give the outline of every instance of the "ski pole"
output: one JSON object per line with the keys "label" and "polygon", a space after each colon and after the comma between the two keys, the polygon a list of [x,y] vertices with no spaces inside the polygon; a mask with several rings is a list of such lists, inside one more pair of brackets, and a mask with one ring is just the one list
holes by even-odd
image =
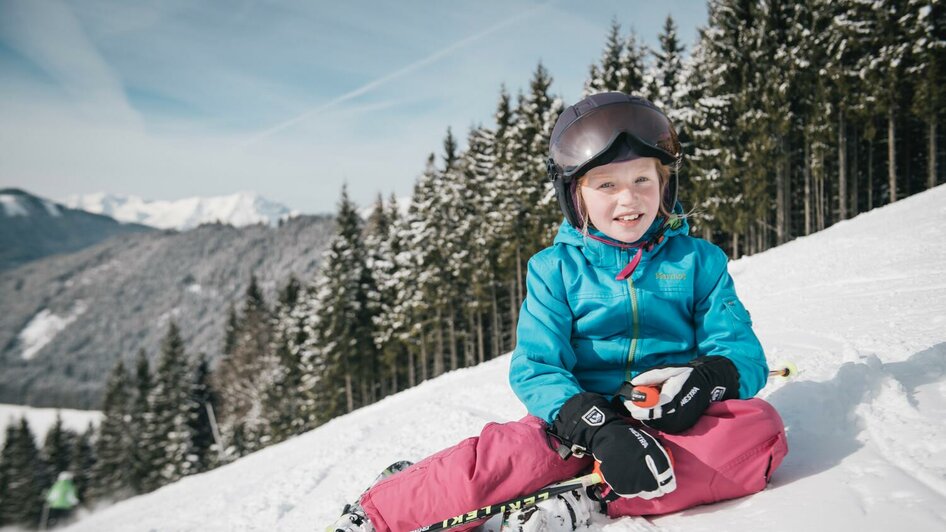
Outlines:
{"label": "ski pole", "polygon": [[412,532],[423,532],[449,529],[491,517],[509,511],[515,511],[532,506],[562,493],[584,488],[602,483],[603,479],[596,464],[594,471],[589,474],[545,487],[538,491],[502,502],[494,504],[453,517],[448,518],[436,523],[416,529]]}
{"label": "ski pole", "polygon": [[[631,402],[642,408],[649,408],[658,404],[660,389],[658,386],[650,385],[639,385],[633,387],[630,397]],[[774,377],[789,378],[794,377],[798,371],[796,366],[792,362],[787,362],[782,364],[778,367],[769,371],[768,376],[770,378]]]}

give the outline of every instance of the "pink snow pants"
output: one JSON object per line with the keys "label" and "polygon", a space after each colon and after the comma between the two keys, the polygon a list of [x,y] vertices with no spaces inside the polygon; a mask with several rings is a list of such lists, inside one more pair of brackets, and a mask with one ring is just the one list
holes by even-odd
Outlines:
{"label": "pink snow pants", "polygon": [[[591,458],[562,460],[547,444],[544,421],[531,415],[517,422],[487,424],[478,437],[472,437],[427,458],[408,469],[378,483],[362,496],[361,502],[371,522],[379,532],[412,530],[538,490],[543,487],[591,471]],[[607,505],[610,517],[665,514],[704,504],[740,497],[762,490],[787,453],[787,444],[782,420],[773,407],[759,398],[713,403],[694,427],[684,433],[674,435],[646,429],[658,438],[673,455],[677,486],[674,492],[652,500],[620,499]]]}

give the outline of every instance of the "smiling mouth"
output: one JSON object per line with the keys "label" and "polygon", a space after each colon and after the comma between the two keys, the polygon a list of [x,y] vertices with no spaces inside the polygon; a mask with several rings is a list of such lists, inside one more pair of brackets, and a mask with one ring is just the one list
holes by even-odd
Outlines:
{"label": "smiling mouth", "polygon": [[635,214],[631,215],[628,215],[617,217],[616,216],[615,220],[622,221],[634,221],[638,219],[644,215],[642,214]]}

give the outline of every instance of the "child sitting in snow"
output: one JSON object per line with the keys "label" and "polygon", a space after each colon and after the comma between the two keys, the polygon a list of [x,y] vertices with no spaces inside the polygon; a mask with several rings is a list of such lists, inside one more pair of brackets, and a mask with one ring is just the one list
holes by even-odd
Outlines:
{"label": "child sitting in snow", "polygon": [[[553,245],[530,258],[527,279],[528,294],[521,309],[509,383],[530,414],[517,422],[487,424],[478,437],[469,438],[375,484],[332,525],[334,530],[412,530],[525,494],[588,471],[596,460],[605,483],[592,500],[582,491],[510,516],[508,525],[520,529],[576,528],[588,524],[589,511],[605,504],[609,516],[656,515],[761,491],[787,451],[783,425],[774,408],[754,396],[765,383],[769,372],[762,348],[753,331],[749,314],[736,295],[724,252],[709,242],[689,237],[682,206],[676,201],[676,166],[680,164],[681,148],[669,119],[651,101],[612,91],[590,96],[563,111],[550,136],[549,174],[565,217]],[[660,388],[658,404],[646,408],[631,402],[629,390],[641,384]]]}

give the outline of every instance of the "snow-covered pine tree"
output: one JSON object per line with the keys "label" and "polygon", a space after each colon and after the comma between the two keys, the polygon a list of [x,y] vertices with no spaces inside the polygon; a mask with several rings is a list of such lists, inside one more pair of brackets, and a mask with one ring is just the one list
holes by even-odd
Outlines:
{"label": "snow-covered pine tree", "polygon": [[367,252],[366,265],[373,278],[375,290],[369,293],[369,303],[373,319],[372,338],[379,357],[379,379],[381,398],[399,390],[399,374],[407,360],[404,356],[404,345],[396,337],[397,322],[392,311],[396,301],[396,286],[394,278],[397,270],[396,255],[399,251],[400,243],[395,228],[399,217],[396,201],[392,194],[392,206],[386,205],[380,192],[364,229],[364,241]]}
{"label": "snow-covered pine tree", "polygon": [[132,431],[130,426],[129,399],[130,393],[129,380],[123,361],[119,359],[112,371],[107,382],[102,409],[103,416],[94,445],[96,462],[89,491],[90,498],[96,500],[124,498],[131,494],[131,487],[129,483],[130,470],[128,466],[131,461],[131,451],[139,442],[131,438],[138,433]]}
{"label": "snow-covered pine tree", "polygon": [[144,493],[155,489],[158,485],[149,485],[148,481],[162,452],[160,445],[160,436],[153,432],[156,428],[153,421],[153,413],[149,401],[152,390],[152,384],[150,364],[144,349],[140,349],[137,355],[129,409],[130,425],[136,435],[134,443],[130,448],[130,462],[128,466],[128,482],[135,493]]}
{"label": "snow-covered pine tree", "polygon": [[525,264],[533,254],[551,242],[560,219],[560,215],[551,184],[547,178],[546,164],[549,134],[564,106],[561,99],[548,94],[553,79],[543,65],[539,63],[530,81],[529,91],[527,95],[520,94],[509,143],[509,173],[505,176],[511,188],[506,190],[512,200],[503,206],[512,209],[508,214],[511,225],[502,228],[510,232],[505,234],[504,244],[500,251],[501,266],[516,274],[514,289],[511,295],[515,301],[516,308],[520,307],[525,295]]}
{"label": "snow-covered pine tree", "polygon": [[468,253],[452,255],[450,269],[453,276],[464,279],[467,287],[463,307],[469,333],[468,340],[465,344],[465,364],[470,365],[484,362],[497,348],[492,344],[490,331],[495,321],[490,314],[498,310],[493,304],[495,297],[499,241],[490,214],[494,212],[494,205],[488,192],[497,176],[496,138],[494,132],[482,126],[471,128],[468,137],[467,148],[462,157],[459,170],[462,176],[460,192],[461,200],[457,207],[455,215],[459,223],[457,233],[464,236]]}
{"label": "snow-covered pine tree", "polygon": [[157,438],[159,453],[156,457],[155,466],[146,481],[146,485],[159,487],[177,480],[195,471],[196,467],[192,450],[191,411],[188,399],[191,380],[190,369],[179,329],[174,321],[171,321],[161,346],[154,377],[154,383],[149,401],[153,414],[152,429]]}
{"label": "snow-covered pine tree", "polygon": [[372,324],[367,303],[368,285],[366,281],[365,252],[361,234],[361,222],[344,186],[342,192],[336,219],[336,234],[324,255],[320,279],[316,285],[315,306],[320,315],[313,333],[314,354],[321,363],[316,369],[321,372],[319,385],[316,390],[327,419],[343,414],[363,405],[371,399],[364,385],[372,376],[370,372],[372,361],[377,359],[371,333]]}
{"label": "snow-covered pine tree", "polygon": [[631,94],[643,95],[645,84],[644,62],[645,50],[638,42],[636,35],[633,31],[629,32],[628,37],[621,39],[621,24],[614,18],[611,23],[605,46],[599,62],[591,65],[589,71],[589,76],[584,85],[583,97],[595,93],[609,91],[619,91]]}
{"label": "snow-covered pine tree", "polygon": [[[461,155],[457,153],[457,144],[450,128],[444,141],[444,167],[438,192],[441,206],[437,227],[439,235],[438,241],[443,249],[442,257],[445,275],[439,280],[438,292],[440,304],[438,315],[446,325],[445,343],[445,353],[448,357],[450,371],[461,366],[460,345],[467,346],[470,334],[467,316],[463,309],[469,285],[468,267],[470,254],[469,234],[463,224],[469,221],[470,213],[469,204],[472,192],[469,188],[463,171],[459,164]],[[465,346],[464,360],[468,359],[468,350]]]}
{"label": "snow-covered pine tree", "polygon": [[272,385],[265,391],[264,402],[264,415],[267,426],[266,431],[275,443],[301,433],[306,429],[304,409],[305,397],[298,392],[302,386],[303,370],[299,346],[305,340],[302,321],[294,312],[304,294],[301,283],[293,274],[278,294],[274,312],[273,339],[272,345],[274,364],[268,369],[274,373],[267,379]]}
{"label": "snow-covered pine tree", "polygon": [[8,427],[3,449],[0,453],[0,514],[0,523],[20,524],[29,527],[35,526],[39,521],[43,506],[43,491],[51,483],[46,473],[46,467],[27,421],[24,416],[17,424]]}
{"label": "snow-covered pine tree", "polygon": [[63,426],[61,415],[57,410],[55,421],[52,427],[47,431],[42,450],[43,460],[47,466],[46,479],[55,480],[60,472],[76,472],[71,469],[76,446],[79,436],[76,432]]}
{"label": "snow-covered pine tree", "polygon": [[858,67],[866,82],[866,87],[873,98],[875,111],[885,116],[886,121],[887,169],[887,198],[890,203],[897,201],[899,191],[897,149],[897,126],[905,111],[907,91],[905,87],[912,86],[912,80],[904,74],[910,66],[912,46],[909,41],[908,28],[900,21],[907,16],[908,0],[851,0],[853,16],[860,22],[871,28],[866,40],[872,53],[860,59]]}
{"label": "snow-covered pine tree", "polygon": [[220,402],[219,423],[222,436],[228,447],[227,455],[238,457],[254,451],[265,445],[268,438],[264,431],[263,404],[265,390],[271,385],[266,379],[272,376],[273,357],[271,352],[272,324],[271,314],[260,289],[255,275],[252,275],[245,293],[241,311],[235,319],[236,325],[232,330],[232,350],[223,354],[214,373],[214,388],[218,391]]}
{"label": "snow-covered pine tree", "polygon": [[651,75],[656,87],[650,94],[652,101],[667,113],[673,124],[679,124],[683,122],[682,109],[682,101],[686,92],[684,86],[683,55],[685,48],[680,42],[677,33],[677,27],[672,17],[668,14],[661,32],[658,36],[660,45],[659,49],[653,52],[654,60]]}
{"label": "snow-covered pine tree", "polygon": [[441,194],[442,175],[436,164],[436,155],[430,153],[424,171],[415,184],[406,220],[405,254],[399,263],[402,291],[398,305],[402,310],[402,314],[410,315],[411,330],[409,338],[419,346],[420,381],[444,373],[442,324],[437,321],[437,312],[442,309],[439,291],[443,288],[442,280],[445,276],[444,253],[437,240],[441,234],[438,225],[444,215]]}
{"label": "snow-covered pine tree", "polygon": [[754,3],[743,0],[714,0],[709,3],[709,24],[700,34],[699,42],[694,52],[690,86],[701,97],[695,103],[694,126],[693,130],[695,149],[691,158],[692,166],[691,182],[694,196],[703,199],[699,207],[709,214],[702,219],[710,228],[709,233],[721,232],[731,238],[728,246],[731,257],[742,255],[740,237],[744,235],[748,222],[744,212],[743,183],[741,178],[745,163],[744,159],[746,140],[740,126],[740,119],[744,119],[746,110],[746,90],[750,73],[747,66],[750,60],[749,53],[752,48],[751,33],[746,29],[753,25]]}
{"label": "snow-covered pine tree", "polygon": [[926,163],[927,167],[925,184],[926,188],[932,188],[939,183],[937,164],[941,149],[937,141],[939,126],[946,117],[946,62],[946,3],[942,0],[910,0],[907,11],[910,17],[908,41],[912,43],[912,54],[915,58],[913,66],[908,69],[908,74],[915,79],[912,112],[927,125],[927,137]]}
{"label": "snow-covered pine tree", "polygon": [[89,488],[92,483],[92,474],[95,469],[96,461],[94,451],[95,428],[90,421],[86,429],[79,437],[76,443],[75,450],[70,468],[74,473],[74,484],[76,488],[77,497],[82,504],[87,502]]}
{"label": "snow-covered pine tree", "polygon": [[212,377],[208,359],[204,353],[200,353],[195,360],[193,370],[189,372],[191,376],[191,380],[188,392],[188,405],[189,409],[188,422],[191,439],[190,444],[190,455],[189,460],[193,463],[191,473],[199,473],[212,469],[218,465],[221,451],[217,443],[217,438],[214,433],[215,429],[215,419],[211,417],[218,408],[216,394],[212,387]]}
{"label": "snow-covered pine tree", "polygon": [[489,251],[494,257],[497,274],[492,290],[495,296],[493,303],[492,343],[495,347],[494,356],[509,351],[515,343],[515,329],[518,318],[518,284],[515,265],[508,267],[509,259],[516,256],[506,244],[518,235],[522,207],[517,192],[517,182],[512,178],[516,143],[514,125],[517,120],[509,94],[503,84],[494,115],[495,127],[493,136],[494,146],[493,151],[495,159],[493,176],[487,182],[484,196],[490,208],[484,219],[499,246]]}

